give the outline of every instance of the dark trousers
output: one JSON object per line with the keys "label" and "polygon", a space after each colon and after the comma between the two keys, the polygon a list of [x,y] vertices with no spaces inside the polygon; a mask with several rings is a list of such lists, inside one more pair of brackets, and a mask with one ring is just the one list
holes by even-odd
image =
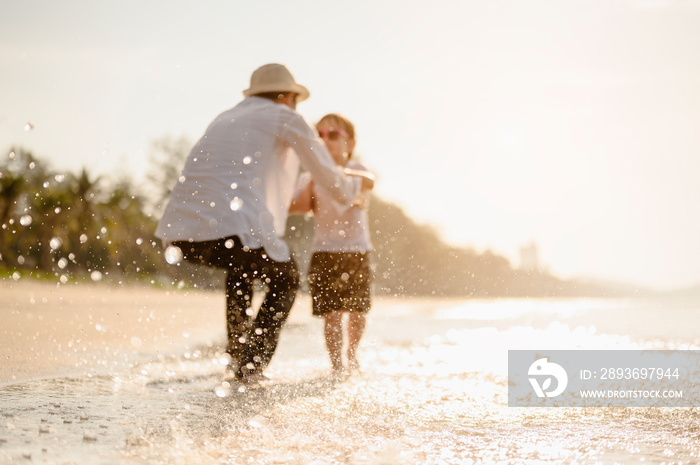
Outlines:
{"label": "dark trousers", "polygon": [[[172,244],[181,249],[185,260],[192,263],[226,269],[226,313],[228,344],[227,351],[238,365],[236,376],[240,377],[260,371],[268,365],[277,347],[280,331],[290,312],[299,286],[299,276],[297,266],[293,259],[287,262],[280,262],[270,259],[263,249],[250,249],[243,246],[236,235],[222,239],[199,242],[177,241]],[[268,288],[263,301],[255,317],[251,307],[255,279]]]}

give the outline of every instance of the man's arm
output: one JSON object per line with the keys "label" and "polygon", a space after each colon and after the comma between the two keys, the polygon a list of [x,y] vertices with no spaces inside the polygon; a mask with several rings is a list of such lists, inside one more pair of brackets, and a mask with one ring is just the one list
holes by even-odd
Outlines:
{"label": "man's arm", "polygon": [[289,214],[306,214],[313,210],[313,180],[308,177],[308,179],[304,179],[303,181],[296,191],[289,209]]}
{"label": "man's arm", "polygon": [[364,170],[349,168],[345,167],[343,170],[344,173],[351,176],[359,177],[362,181],[362,190],[369,190],[373,189],[375,180],[374,174],[368,171]]}

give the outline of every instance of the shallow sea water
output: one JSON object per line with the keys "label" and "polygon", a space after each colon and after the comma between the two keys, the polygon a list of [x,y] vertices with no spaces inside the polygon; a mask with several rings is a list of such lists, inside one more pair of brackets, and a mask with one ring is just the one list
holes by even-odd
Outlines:
{"label": "shallow sea water", "polygon": [[[698,349],[700,338],[694,334],[700,315],[697,301],[575,300],[412,301],[408,300],[378,300],[372,311],[360,354],[362,372],[341,380],[331,378],[319,320],[308,317],[291,318],[283,332],[280,347],[267,372],[271,380],[258,387],[243,387],[224,381],[223,338],[215,337],[181,353],[152,352],[118,365],[96,364],[78,375],[26,380],[0,386],[0,464],[48,463],[63,464],[543,464],[700,464],[700,410],[691,408],[507,408],[507,349]],[[303,298],[293,312],[309,312]]]}

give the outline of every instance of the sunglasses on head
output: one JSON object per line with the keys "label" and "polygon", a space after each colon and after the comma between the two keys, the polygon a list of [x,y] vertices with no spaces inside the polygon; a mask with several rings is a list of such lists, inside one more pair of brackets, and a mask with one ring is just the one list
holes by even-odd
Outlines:
{"label": "sunglasses on head", "polygon": [[318,132],[320,137],[324,139],[333,140],[337,140],[340,136],[348,140],[351,139],[347,132],[341,129],[334,129],[332,130],[319,130]]}

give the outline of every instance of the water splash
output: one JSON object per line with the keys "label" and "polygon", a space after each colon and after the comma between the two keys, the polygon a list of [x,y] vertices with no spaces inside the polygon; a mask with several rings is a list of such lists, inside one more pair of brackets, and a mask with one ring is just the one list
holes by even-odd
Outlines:
{"label": "water splash", "polygon": [[53,251],[58,250],[61,246],[63,242],[61,238],[57,237],[54,237],[50,240],[49,245],[52,250]]}
{"label": "water splash", "polygon": [[230,207],[232,211],[236,211],[240,210],[243,205],[243,200],[238,197],[235,197],[230,203]]}
{"label": "water splash", "polygon": [[178,247],[170,245],[166,248],[164,252],[164,256],[167,263],[173,265],[181,262],[183,258],[182,250]]}

